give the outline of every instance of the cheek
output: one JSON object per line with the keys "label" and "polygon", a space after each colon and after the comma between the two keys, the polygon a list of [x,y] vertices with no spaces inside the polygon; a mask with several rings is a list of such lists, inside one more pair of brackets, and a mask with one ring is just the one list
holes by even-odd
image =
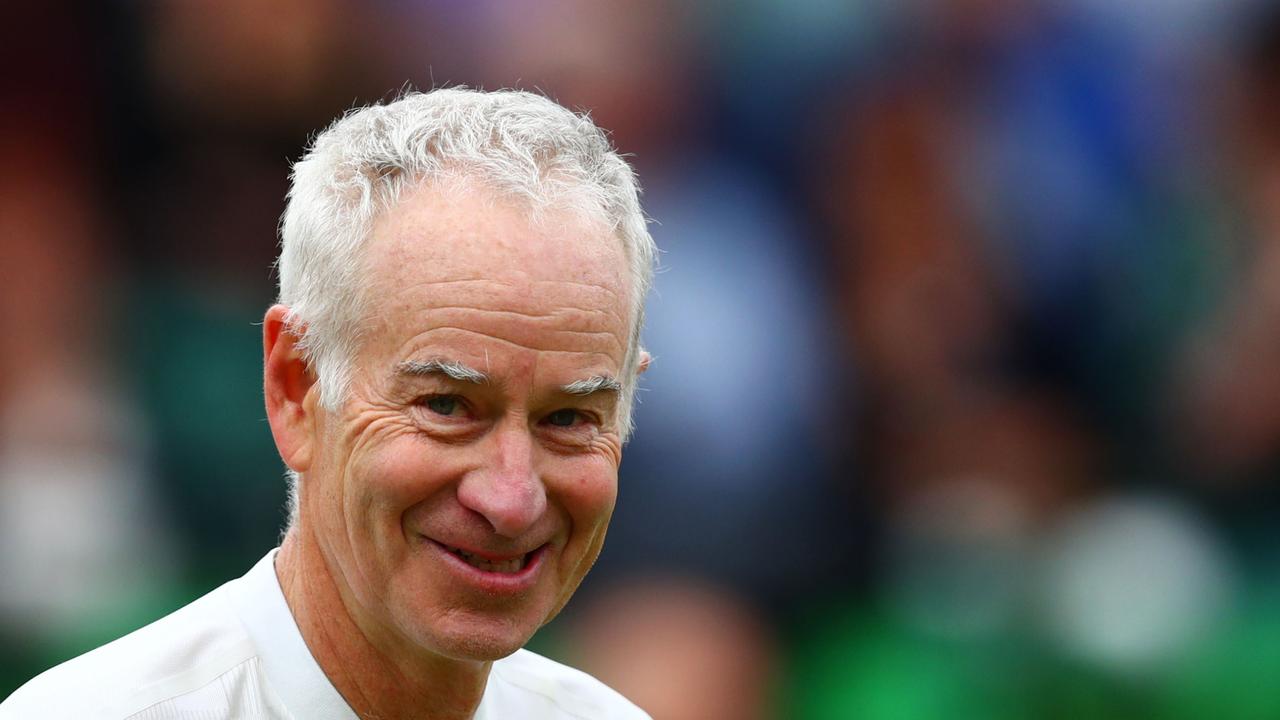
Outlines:
{"label": "cheek", "polygon": [[410,508],[434,496],[460,475],[464,466],[455,453],[428,446],[416,432],[408,429],[388,434],[377,447],[362,455],[352,473],[360,476],[364,495],[360,504],[375,515],[398,517]]}
{"label": "cheek", "polygon": [[603,546],[609,520],[615,504],[617,491],[617,477],[615,468],[609,467],[603,471],[599,470],[564,476],[566,480],[557,487],[559,502],[569,516],[572,527],[559,575],[560,587],[553,616],[562,608],[596,560]]}
{"label": "cheek", "polygon": [[557,489],[560,499],[574,523],[575,531],[581,533],[607,524],[615,505],[617,493],[617,473],[612,469],[591,468],[574,474],[567,474],[566,479]]}
{"label": "cheek", "polygon": [[380,545],[388,535],[398,535],[394,528],[399,525],[399,517],[415,495],[420,496],[425,470],[433,466],[422,461],[427,454],[415,427],[402,415],[389,409],[379,408],[370,410],[346,423],[347,436],[342,439],[349,448],[341,468],[336,468],[342,476],[340,501],[347,523],[354,536],[372,538]]}

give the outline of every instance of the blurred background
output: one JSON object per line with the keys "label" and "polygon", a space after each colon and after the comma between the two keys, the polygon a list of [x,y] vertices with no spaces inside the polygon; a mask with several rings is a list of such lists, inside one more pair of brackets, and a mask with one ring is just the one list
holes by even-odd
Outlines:
{"label": "blurred background", "polygon": [[534,648],[593,672],[663,720],[1067,718],[1280,719],[1280,75],[1280,7],[1252,0],[816,0],[592,1],[119,0],[91,4],[15,3],[7,7],[0,173],[0,698],[41,670],[159,617],[246,570],[279,538],[286,485],[263,415],[258,321],[275,294],[271,265],[289,168],[312,134],[347,109],[415,88],[457,84],[535,89],[594,116],[636,164],[663,257],[645,340],[654,355],[621,479],[619,506],[602,559],[567,612],[535,637]]}

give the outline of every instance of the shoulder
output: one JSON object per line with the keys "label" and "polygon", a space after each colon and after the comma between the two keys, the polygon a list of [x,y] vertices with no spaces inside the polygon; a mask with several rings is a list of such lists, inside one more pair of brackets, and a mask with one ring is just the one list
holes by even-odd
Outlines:
{"label": "shoulder", "polygon": [[22,718],[108,720],[121,720],[166,700],[208,685],[256,656],[252,642],[228,604],[224,586],[165,617],[115,641],[52,668],[25,684],[0,705],[0,720],[15,720]]}
{"label": "shoulder", "polygon": [[515,654],[494,663],[490,681],[490,690],[486,692],[486,705],[493,694],[495,705],[505,708],[509,702],[516,708],[538,708],[543,711],[537,717],[579,720],[650,720],[649,715],[617,692],[588,674],[526,650],[519,650]]}

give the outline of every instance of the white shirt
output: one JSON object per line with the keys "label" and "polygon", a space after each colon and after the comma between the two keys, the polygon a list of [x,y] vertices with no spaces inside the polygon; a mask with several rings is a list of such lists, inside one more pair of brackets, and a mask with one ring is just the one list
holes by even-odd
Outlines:
{"label": "white shirt", "polygon": [[[44,672],[19,689],[0,706],[0,720],[358,720],[310,654],[287,605],[274,569],[274,549],[242,577],[227,583],[176,612],[111,643]],[[650,720],[648,715],[593,677],[525,650],[495,662],[474,720]]]}

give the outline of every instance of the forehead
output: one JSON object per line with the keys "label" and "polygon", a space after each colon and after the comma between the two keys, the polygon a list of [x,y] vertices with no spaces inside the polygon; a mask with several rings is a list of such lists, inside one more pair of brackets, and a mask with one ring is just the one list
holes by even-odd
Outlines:
{"label": "forehead", "polygon": [[494,352],[523,350],[553,356],[570,355],[576,363],[610,364],[612,373],[620,370],[629,330],[629,276],[620,240],[602,223],[568,210],[548,210],[535,221],[521,206],[473,187],[422,187],[410,191],[375,223],[363,262],[372,317],[366,327],[365,342],[401,359],[433,349],[483,353],[488,361]]}

